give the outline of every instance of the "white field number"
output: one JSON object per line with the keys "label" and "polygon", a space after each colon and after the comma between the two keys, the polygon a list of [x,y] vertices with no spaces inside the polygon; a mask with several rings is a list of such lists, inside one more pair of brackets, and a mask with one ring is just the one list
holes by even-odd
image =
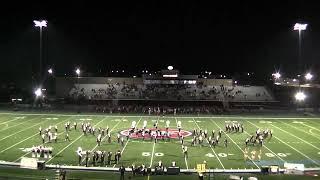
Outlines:
{"label": "white field number", "polygon": [[[212,158],[216,156],[215,155],[211,153],[207,153],[205,156]],[[225,153],[218,153],[218,156],[221,157],[227,157],[227,154]]]}
{"label": "white field number", "polygon": [[[282,157],[286,157],[288,156],[284,153],[277,153],[277,156]],[[275,157],[275,155],[271,153],[266,153],[264,154],[268,157]]]}
{"label": "white field number", "polygon": [[[151,156],[151,152],[142,152],[142,156],[147,156],[145,157],[150,156]],[[164,153],[158,152],[156,153],[154,153],[154,155],[160,157],[160,156],[164,156]]]}

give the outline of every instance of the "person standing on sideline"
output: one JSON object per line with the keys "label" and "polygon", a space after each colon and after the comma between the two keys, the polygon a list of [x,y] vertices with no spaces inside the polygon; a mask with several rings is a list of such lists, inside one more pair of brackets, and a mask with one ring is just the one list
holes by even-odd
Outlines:
{"label": "person standing on sideline", "polygon": [[124,178],[125,168],[122,164],[119,169],[120,175],[120,180],[124,180]]}

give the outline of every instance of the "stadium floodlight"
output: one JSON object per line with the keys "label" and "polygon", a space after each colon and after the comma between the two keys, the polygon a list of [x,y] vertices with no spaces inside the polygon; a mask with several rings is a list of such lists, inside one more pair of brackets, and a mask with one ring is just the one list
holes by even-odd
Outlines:
{"label": "stadium floodlight", "polygon": [[47,21],[45,20],[39,20],[41,21],[37,20],[32,21],[34,22],[36,28],[37,27],[41,27],[39,28],[46,27],[47,27]]}
{"label": "stadium floodlight", "polygon": [[274,73],[272,75],[275,79],[279,79],[281,76],[282,75],[278,72]]}
{"label": "stadium floodlight", "polygon": [[307,80],[311,80],[313,77],[314,76],[310,73],[307,73],[305,76],[306,81]]}
{"label": "stadium floodlight", "polygon": [[302,92],[300,91],[295,94],[295,99],[298,101],[303,101],[306,97],[306,95]]}
{"label": "stadium floodlight", "polygon": [[42,95],[42,91],[41,88],[37,88],[34,93],[36,96],[36,97],[40,97]]}
{"label": "stadium floodlight", "polygon": [[43,27],[47,27],[47,21],[45,20],[35,20],[34,21],[33,20],[35,27],[39,27],[40,31],[38,32],[40,32],[40,36],[39,41],[40,39],[39,46],[39,82],[41,81],[42,67],[42,31]]}
{"label": "stadium floodlight", "polygon": [[75,72],[76,72],[77,76],[80,76],[81,71],[80,70],[78,67]]}
{"label": "stadium floodlight", "polygon": [[299,30],[297,31],[306,30],[308,24],[306,24],[296,23],[294,26],[294,30]]}
{"label": "stadium floodlight", "polygon": [[173,66],[168,66],[168,68],[167,66],[168,70],[173,70]]}
{"label": "stadium floodlight", "polygon": [[299,44],[298,42],[298,62],[299,60],[298,65],[299,69],[301,68],[302,62],[302,55],[301,57],[302,52],[300,51],[302,51],[301,44],[301,32],[307,29],[307,25],[309,24],[305,24],[297,23],[294,25],[294,30],[297,31],[298,31],[298,36],[299,34],[298,38],[299,36],[298,40]]}
{"label": "stadium floodlight", "polygon": [[48,68],[48,73],[51,74],[53,74],[53,71],[51,67],[49,70]]}

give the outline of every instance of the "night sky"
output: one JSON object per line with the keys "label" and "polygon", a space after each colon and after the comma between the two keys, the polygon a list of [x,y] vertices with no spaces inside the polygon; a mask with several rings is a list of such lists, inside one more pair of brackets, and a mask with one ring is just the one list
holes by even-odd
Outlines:
{"label": "night sky", "polygon": [[48,20],[48,28],[43,30],[44,68],[53,66],[57,75],[72,74],[77,65],[86,72],[98,73],[95,75],[106,75],[108,70],[115,69],[129,71],[133,74],[145,68],[149,70],[159,70],[171,65],[187,74],[197,74],[201,71],[208,70],[215,74],[222,73],[233,74],[243,72],[254,72],[258,75],[267,75],[278,69],[289,75],[298,72],[298,32],[293,32],[293,25],[297,22],[309,23],[307,31],[303,32],[302,41],[302,70],[311,69],[315,72],[319,70],[320,60],[320,18],[319,3],[304,1],[248,1],[171,1],[144,1],[148,3],[140,1],[105,1],[98,3],[77,1],[66,3],[60,3],[53,1],[31,4],[11,3],[3,5],[0,13],[1,25],[0,41],[1,81],[31,80],[32,73],[38,73],[39,57],[39,30],[33,26],[33,20],[42,18]]}

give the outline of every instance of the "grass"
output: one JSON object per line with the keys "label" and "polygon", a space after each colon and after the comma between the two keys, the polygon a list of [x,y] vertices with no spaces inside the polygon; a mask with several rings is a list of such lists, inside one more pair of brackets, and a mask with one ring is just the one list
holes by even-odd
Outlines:
{"label": "grass", "polygon": [[[320,167],[320,118],[314,117],[310,118],[306,117],[256,116],[217,116],[213,117],[187,116],[172,117],[140,116],[129,116],[85,115],[41,114],[0,113],[0,160],[16,162],[19,162],[21,157],[31,157],[31,154],[22,150],[25,148],[29,148],[33,145],[40,145],[42,142],[38,132],[39,125],[43,128],[56,125],[58,126],[58,143],[46,143],[46,146],[53,146],[53,157],[47,160],[47,164],[78,165],[78,160],[75,152],[79,146],[84,150],[101,150],[114,152],[118,150],[123,151],[121,162],[117,165],[113,164],[109,167],[118,167],[122,164],[127,167],[133,163],[140,166],[143,162],[147,167],[149,166],[154,167],[161,160],[165,166],[169,166],[173,160],[183,169],[192,169],[196,168],[196,164],[206,161],[208,168],[219,169],[258,168],[262,166],[275,165],[283,166],[284,162],[295,163],[302,163],[307,167]],[[225,122],[230,120],[240,122],[244,124],[244,133],[222,133],[222,140],[228,138],[228,147],[225,148],[222,141],[216,148],[210,148],[205,141],[203,148],[198,145],[191,147],[191,136],[185,139],[189,155],[188,159],[184,159],[179,140],[153,142],[152,140],[130,139],[124,147],[116,142],[116,133],[129,128],[132,121],[136,121],[139,128],[141,128],[144,120],[148,121],[147,128],[152,128],[154,120],[159,120],[159,127],[164,127],[166,119],[171,121],[170,125],[172,129],[176,129],[176,122],[181,120],[183,129],[190,132],[194,129],[207,129],[209,133],[213,130],[224,129]],[[273,138],[267,138],[265,144],[261,149],[262,155],[261,160],[249,160],[245,161],[243,157],[243,151],[245,147],[244,140],[249,136],[255,132],[258,127],[263,129],[267,128],[273,130]],[[111,134],[113,139],[111,144],[104,141],[101,146],[96,146],[96,137],[92,135],[84,136],[80,130],[79,126],[84,120],[98,127],[106,128],[108,125],[112,131]],[[71,141],[64,141],[64,125],[66,121],[74,122],[78,122],[78,130],[72,129],[69,133]],[[256,150],[259,152],[260,148],[256,146],[250,146],[249,151]]]}

